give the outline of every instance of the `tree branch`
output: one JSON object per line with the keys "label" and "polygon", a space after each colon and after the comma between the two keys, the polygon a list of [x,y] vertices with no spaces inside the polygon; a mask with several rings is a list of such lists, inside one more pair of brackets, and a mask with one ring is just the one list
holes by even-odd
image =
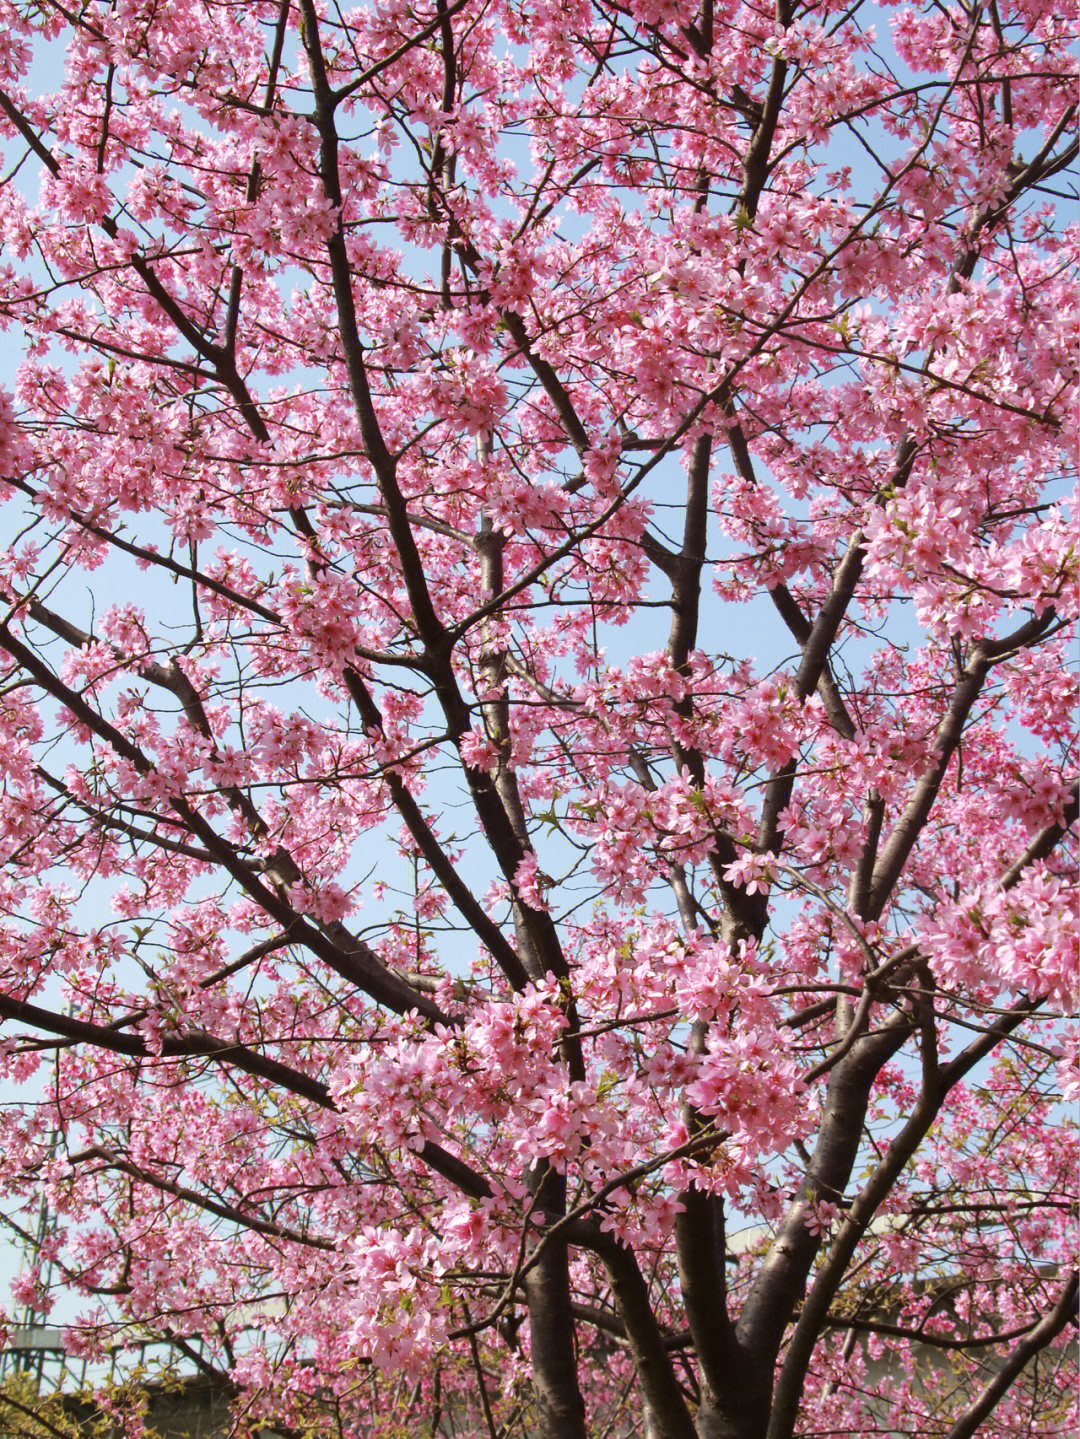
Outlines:
{"label": "tree branch", "polygon": [[1008,1391],[1016,1379],[1034,1356],[1053,1342],[1069,1323],[1077,1323],[1078,1274],[1073,1270],[1054,1307],[1009,1354],[978,1396],[964,1411],[944,1439],[970,1439]]}

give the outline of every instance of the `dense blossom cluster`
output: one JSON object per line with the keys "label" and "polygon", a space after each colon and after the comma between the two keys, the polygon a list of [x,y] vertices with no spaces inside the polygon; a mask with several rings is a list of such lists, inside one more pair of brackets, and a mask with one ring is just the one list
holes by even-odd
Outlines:
{"label": "dense blossom cluster", "polygon": [[0,1322],[55,1312],[76,1355],[154,1351],[231,1385],[244,1421],[307,1434],[773,1439],[872,1432],[1033,1439],[1071,1432],[1074,1370],[1077,1042],[1066,1022],[1076,1002],[1077,224],[1059,201],[1076,159],[1075,2],[775,0],[369,0],[349,10],[318,0],[0,0],[0,318],[11,363],[0,379],[0,1210],[19,1233],[44,1198],[50,1223]]}

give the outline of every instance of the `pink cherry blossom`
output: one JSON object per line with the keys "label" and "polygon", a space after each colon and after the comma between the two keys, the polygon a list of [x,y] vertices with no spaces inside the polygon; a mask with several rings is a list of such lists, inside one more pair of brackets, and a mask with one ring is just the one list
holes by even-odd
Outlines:
{"label": "pink cherry blossom", "polygon": [[[49,1220],[0,1316],[0,1331],[48,1315],[72,1353],[137,1381],[146,1345],[181,1374],[195,1364],[235,1395],[233,1423],[322,1439],[450,1433],[469,1439],[779,1439],[897,1432],[925,1439],[1051,1439],[1075,1428],[1076,1000],[1077,239],[1063,195],[1076,161],[1076,3],[713,4],[713,0],[371,0],[341,9],[307,0],[0,2],[0,320],[6,342],[0,419],[0,1206],[26,1232]],[[96,1401],[118,1430],[141,1433],[137,1390],[101,1383]]]}

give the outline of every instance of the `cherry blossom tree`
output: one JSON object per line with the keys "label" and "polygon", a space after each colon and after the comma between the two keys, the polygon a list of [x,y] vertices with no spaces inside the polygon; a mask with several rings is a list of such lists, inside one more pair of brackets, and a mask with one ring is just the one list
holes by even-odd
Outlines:
{"label": "cherry blossom tree", "polygon": [[79,1296],[67,1343],[92,1361],[151,1341],[233,1389],[242,1421],[289,1433],[754,1439],[874,1433],[1024,1439],[1072,1432],[1074,1365],[1077,1035],[1065,1025],[1076,985],[1074,688],[1077,225],[1061,199],[1076,155],[1075,4],[940,0],[412,0],[0,0],[2,304],[10,361],[2,395],[0,1064],[6,1077],[0,1186],[16,1230],[45,1198],[50,1228],[13,1298],[45,1315],[59,1290]]}

